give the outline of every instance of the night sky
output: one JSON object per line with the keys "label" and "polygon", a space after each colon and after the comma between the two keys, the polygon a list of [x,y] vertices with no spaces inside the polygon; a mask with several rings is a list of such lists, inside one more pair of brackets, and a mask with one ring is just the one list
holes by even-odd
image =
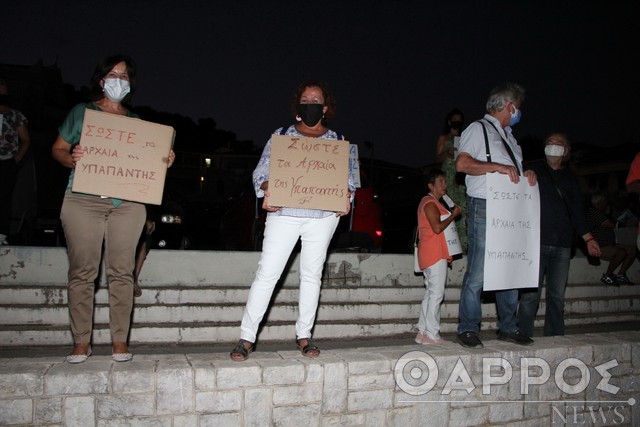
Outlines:
{"label": "night sky", "polygon": [[552,131],[565,131],[572,141],[604,146],[640,141],[637,70],[640,13],[633,2],[603,1],[581,2],[514,1],[322,1],[257,1],[211,2],[151,0],[139,1],[37,1],[10,2],[2,8],[3,36],[0,63],[30,65],[42,60],[45,65],[59,64],[64,81],[78,87],[86,85],[96,63],[107,54],[119,51],[133,56],[139,67],[139,87],[132,104],[194,118],[212,117],[221,129],[233,131],[239,140],[253,140],[261,147],[275,128],[292,122],[288,102],[297,84],[308,78],[326,80],[339,101],[337,115],[330,127],[344,134],[350,142],[360,144],[361,156],[372,155],[362,142],[372,142],[376,158],[417,167],[434,161],[435,142],[447,112],[454,107],[464,110],[466,123],[481,117],[490,88],[506,80],[517,82],[527,89],[522,120],[514,129],[516,137],[544,137]]}

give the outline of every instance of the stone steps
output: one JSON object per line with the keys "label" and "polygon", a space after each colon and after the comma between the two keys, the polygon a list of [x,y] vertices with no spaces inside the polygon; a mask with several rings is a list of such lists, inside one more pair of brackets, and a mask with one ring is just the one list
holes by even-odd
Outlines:
{"label": "stone steps", "polygon": [[[236,338],[248,291],[246,287],[186,289],[153,288],[149,286],[135,302],[131,335],[131,343],[186,342],[231,342]],[[411,331],[415,326],[424,289],[419,286],[396,289],[365,288],[353,289],[322,289],[314,336],[320,338],[344,338],[360,336],[390,336]],[[0,341],[6,345],[67,345],[71,338],[68,326],[68,311],[64,286],[30,287],[4,286],[0,289]],[[570,325],[631,321],[639,319],[640,296],[637,288],[631,285],[605,289],[609,292],[603,297],[603,285],[582,285],[567,288],[566,323]],[[293,325],[297,316],[297,289],[285,288],[278,292],[269,311],[260,335],[262,341],[285,340],[293,334]],[[107,289],[99,289],[96,294],[94,343],[109,343]],[[457,322],[460,285],[450,285],[442,308],[442,333],[454,332]],[[484,328],[495,329],[496,319],[495,303],[483,303]],[[541,326],[543,321],[539,315],[535,326]],[[539,313],[545,312],[543,299]]]}
{"label": "stone steps", "polygon": [[[256,260],[256,253],[207,253],[184,251],[152,251],[143,271],[143,294],[135,302],[130,340],[132,344],[232,342],[239,337],[239,328]],[[422,278],[411,272],[412,256],[404,255],[331,254],[326,265],[314,335],[318,339],[370,337],[385,337],[406,334],[415,328],[424,291]],[[0,275],[0,344],[8,346],[70,345],[71,341],[66,294],[66,269],[64,253],[49,251],[45,248],[19,249],[0,254],[0,272],[11,271]],[[600,268],[589,266],[585,259],[575,258],[572,262],[570,281],[566,294],[566,322],[567,326],[640,321],[640,285],[607,287],[598,283]],[[292,262],[288,272],[277,289],[259,336],[260,341],[285,341],[293,338],[298,299],[296,262]],[[450,273],[442,310],[441,329],[443,333],[455,333],[464,261],[456,261]],[[95,298],[95,322],[93,342],[98,345],[110,342],[108,323],[108,293],[103,277],[99,282]],[[496,305],[488,300],[483,305],[483,330],[486,334],[496,327]],[[638,282],[640,277],[637,270],[629,271],[631,279]],[[542,326],[543,320],[539,315],[535,326]],[[544,298],[539,313],[544,314]]]}

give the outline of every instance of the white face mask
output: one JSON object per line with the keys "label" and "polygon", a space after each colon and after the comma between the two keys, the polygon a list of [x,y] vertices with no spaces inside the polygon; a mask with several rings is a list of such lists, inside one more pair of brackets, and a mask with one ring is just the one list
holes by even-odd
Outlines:
{"label": "white face mask", "polygon": [[550,156],[561,157],[563,156],[565,152],[565,148],[563,146],[555,145],[551,144],[553,145],[548,145],[546,146],[544,151],[546,156]]}
{"label": "white face mask", "polygon": [[103,90],[108,99],[114,102],[121,102],[130,91],[130,86],[129,81],[116,78],[105,78],[104,81]]}

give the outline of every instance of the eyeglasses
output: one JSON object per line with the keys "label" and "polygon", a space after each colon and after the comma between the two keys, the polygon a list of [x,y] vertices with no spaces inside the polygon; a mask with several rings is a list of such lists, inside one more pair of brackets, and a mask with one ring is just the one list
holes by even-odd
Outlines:
{"label": "eyeglasses", "polygon": [[103,78],[117,78],[123,80],[129,80],[129,77],[126,70],[122,72],[121,72],[117,70],[112,70]]}

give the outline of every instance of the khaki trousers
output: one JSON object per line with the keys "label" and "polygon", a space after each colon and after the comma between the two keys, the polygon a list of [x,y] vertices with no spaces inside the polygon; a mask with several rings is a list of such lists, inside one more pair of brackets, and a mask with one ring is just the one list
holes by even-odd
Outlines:
{"label": "khaki trousers", "polygon": [[69,260],[68,283],[68,300],[71,328],[75,344],[90,343],[92,334],[94,307],[94,285],[98,275],[104,241],[104,258],[108,285],[110,313],[109,317],[111,337],[112,342],[126,342],[129,332],[133,302],[133,274],[136,246],[146,218],[145,205],[138,203],[125,201],[117,208],[113,206],[111,199],[69,193],[65,195],[61,211],[61,220],[65,235]]}

